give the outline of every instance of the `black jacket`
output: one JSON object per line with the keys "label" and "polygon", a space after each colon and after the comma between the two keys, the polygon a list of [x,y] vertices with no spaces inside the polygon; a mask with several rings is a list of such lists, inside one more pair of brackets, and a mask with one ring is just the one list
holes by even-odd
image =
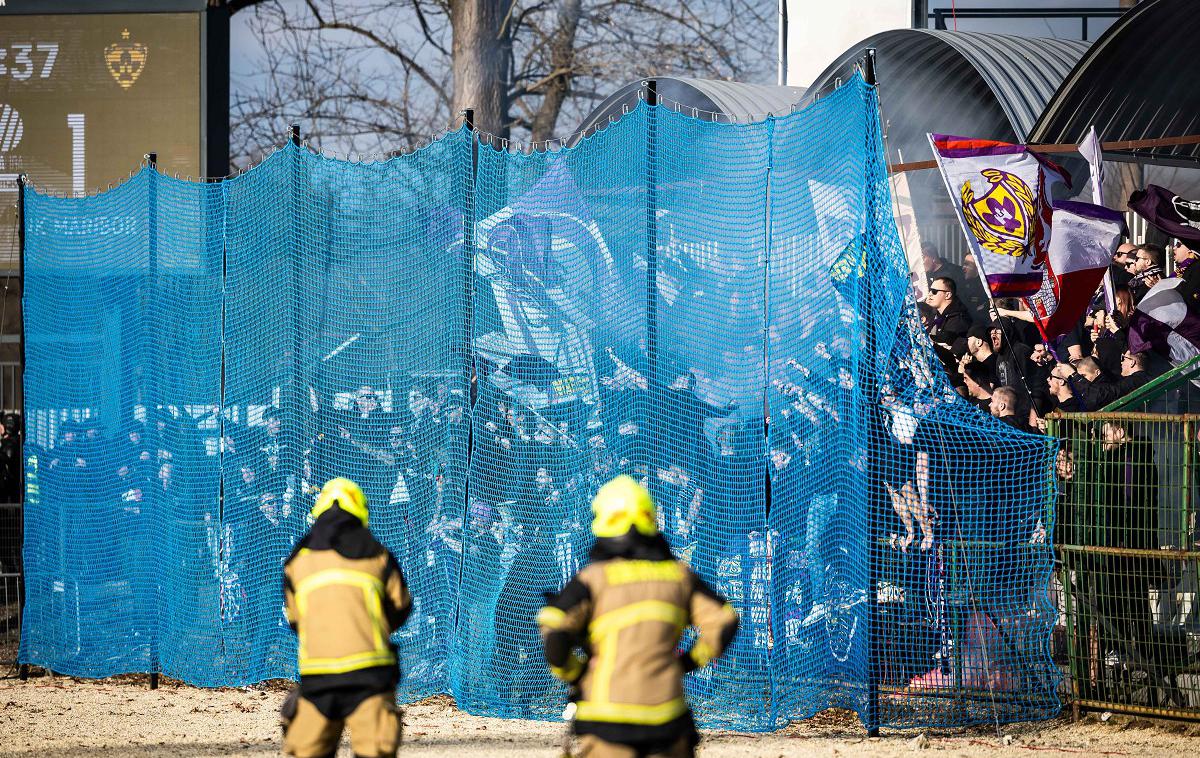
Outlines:
{"label": "black jacket", "polygon": [[932,314],[929,329],[929,335],[932,341],[951,345],[958,339],[966,336],[972,325],[972,320],[965,306],[956,297],[946,308],[944,312]]}
{"label": "black jacket", "polygon": [[1146,370],[1140,370],[1128,376],[1122,376],[1115,384],[1121,398],[1128,395],[1150,382],[1152,378]]}

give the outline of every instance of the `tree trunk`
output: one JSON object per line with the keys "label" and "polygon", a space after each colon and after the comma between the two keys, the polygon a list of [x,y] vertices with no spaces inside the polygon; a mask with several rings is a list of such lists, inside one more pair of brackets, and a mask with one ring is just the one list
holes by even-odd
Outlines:
{"label": "tree trunk", "polygon": [[551,51],[551,75],[544,87],[542,101],[534,119],[531,130],[531,139],[536,142],[553,138],[558,117],[571,85],[574,68],[575,37],[581,13],[582,0],[564,0],[559,15]]}
{"label": "tree trunk", "polygon": [[474,108],[476,129],[502,137],[508,137],[507,86],[510,70],[511,42],[504,23],[511,0],[450,0],[450,17],[453,33],[452,37],[453,119],[464,109]]}

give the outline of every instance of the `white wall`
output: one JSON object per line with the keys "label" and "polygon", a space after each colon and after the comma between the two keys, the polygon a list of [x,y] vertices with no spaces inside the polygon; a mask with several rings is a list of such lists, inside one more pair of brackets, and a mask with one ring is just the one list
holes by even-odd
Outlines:
{"label": "white wall", "polygon": [[788,14],[787,71],[787,85],[809,87],[819,74],[850,46],[878,32],[899,28],[911,28],[913,0],[786,0]]}

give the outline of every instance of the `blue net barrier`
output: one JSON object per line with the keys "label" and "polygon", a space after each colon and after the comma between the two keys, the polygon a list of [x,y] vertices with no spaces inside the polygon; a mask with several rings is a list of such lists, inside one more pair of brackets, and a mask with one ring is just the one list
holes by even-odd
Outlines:
{"label": "blue net barrier", "polygon": [[570,149],[524,153],[496,149],[462,128],[416,152],[379,163],[338,162],[291,143],[242,176],[210,184],[176,181],[146,168],[120,187],[92,198],[60,198],[26,190],[26,604],[19,660],[86,677],[155,671],[208,687],[295,676],[295,639],[282,617],[281,564],[305,530],[315,491],[332,475],[354,477],[369,496],[372,529],[399,559],[416,601],[412,617],[399,633],[403,700],[448,692],[471,713],[557,719],[566,691],[548,675],[533,620],[545,592],[557,591],[588,558],[591,494],[613,475],[627,472],[651,488],[671,548],[739,609],[743,625],[725,657],[688,678],[688,694],[704,726],[766,731],[830,707],[852,708],[869,727],[953,725],[1048,718],[1060,708],[1048,641],[1057,613],[1049,598],[1055,440],[1018,433],[954,395],[918,322],[891,210],[874,90],[857,79],[801,112],[755,124],[714,124],[645,103]]}

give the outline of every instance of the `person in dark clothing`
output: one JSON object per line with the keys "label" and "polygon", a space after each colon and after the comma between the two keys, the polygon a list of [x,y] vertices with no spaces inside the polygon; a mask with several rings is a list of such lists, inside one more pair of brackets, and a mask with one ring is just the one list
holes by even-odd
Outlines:
{"label": "person in dark clothing", "polygon": [[1139,246],[1134,255],[1134,262],[1131,270],[1133,274],[1129,287],[1136,303],[1141,301],[1148,291],[1163,278],[1162,264],[1164,251],[1161,247],[1153,244],[1144,244]]}
{"label": "person in dark clothing", "polygon": [[974,321],[979,322],[989,321],[991,301],[988,292],[979,275],[974,256],[969,253],[964,258],[962,278],[958,291],[960,300],[967,309]]}
{"label": "person in dark clothing", "polygon": [[1191,311],[1200,312],[1200,266],[1195,263],[1200,256],[1180,240],[1176,240],[1172,252],[1176,275],[1183,280],[1183,284],[1176,290]]}
{"label": "person in dark clothing", "polygon": [[963,270],[950,263],[940,256],[937,248],[933,243],[925,242],[921,247],[926,277],[931,282],[938,278],[948,278],[954,281],[955,289],[960,290],[963,283]]}
{"label": "person in dark clothing", "polygon": [[990,390],[1002,386],[1017,388],[1023,384],[1024,380],[1021,370],[1021,354],[1016,350],[1005,350],[1001,352],[997,347],[998,342],[1002,347],[1002,332],[999,326],[976,325],[972,327],[968,334],[968,349],[972,359],[968,366],[968,371],[977,382],[986,386]]}
{"label": "person in dark clothing", "polygon": [[992,416],[1020,431],[1028,433],[1036,433],[1036,430],[1029,426],[1026,419],[1018,413],[1020,406],[1019,395],[1013,387],[1000,386],[993,391],[989,407],[989,411]]}
{"label": "person in dark clothing", "polygon": [[927,330],[932,341],[948,351],[956,339],[967,336],[972,324],[970,316],[963,304],[957,299],[957,285],[954,279],[947,277],[938,277],[932,281],[925,302],[933,311]]}
{"label": "person in dark clothing", "polygon": [[1131,353],[1127,351],[1121,357],[1121,377],[1115,384],[1119,397],[1124,397],[1151,381],[1151,377],[1146,369],[1146,356],[1142,353]]}
{"label": "person in dark clothing", "polygon": [[1098,362],[1095,358],[1089,356],[1082,359],[1076,365],[1076,369],[1079,375],[1083,380],[1078,388],[1082,401],[1089,410],[1099,410],[1121,396],[1116,386],[1105,378]]}
{"label": "person in dark clothing", "polygon": [[1039,416],[1043,416],[1053,408],[1054,402],[1049,390],[1048,383],[1049,375],[1055,364],[1054,357],[1046,344],[1038,341],[1031,349],[1030,355],[1024,365],[1024,375],[1026,379],[1026,383],[1030,390],[1032,407]]}
{"label": "person in dark clothing", "polygon": [[1109,268],[1111,279],[1115,287],[1128,287],[1129,283],[1133,276],[1132,269],[1134,262],[1134,254],[1137,248],[1135,244],[1126,242],[1119,245],[1112,257],[1113,261]]}
{"label": "person in dark clothing", "polygon": [[1069,364],[1059,363],[1051,370],[1047,380],[1048,386],[1053,402],[1053,409],[1065,413],[1076,413],[1085,410],[1083,403],[1076,396],[1072,385],[1078,381],[1073,368]]}
{"label": "person in dark clothing", "polygon": [[389,638],[406,620],[413,604],[396,559],[368,530],[367,499],[356,483],[339,477],[326,483],[313,508],[314,525],[296,546],[284,566],[284,591],[288,621],[297,633],[300,683],[284,703],[284,753],[300,758],[334,756],[345,724],[349,726],[354,754],[361,758],[394,758],[401,739],[401,718],[395,703],[395,689],[400,678],[396,650]]}
{"label": "person in dark clothing", "polygon": [[967,310],[957,298],[957,285],[953,279],[946,277],[940,277],[933,280],[921,308],[922,322],[932,342],[936,353],[942,362],[953,383],[961,384],[961,379],[956,381],[955,376],[960,373],[957,367],[957,359],[954,354],[954,346],[957,341],[965,338],[972,322]]}

